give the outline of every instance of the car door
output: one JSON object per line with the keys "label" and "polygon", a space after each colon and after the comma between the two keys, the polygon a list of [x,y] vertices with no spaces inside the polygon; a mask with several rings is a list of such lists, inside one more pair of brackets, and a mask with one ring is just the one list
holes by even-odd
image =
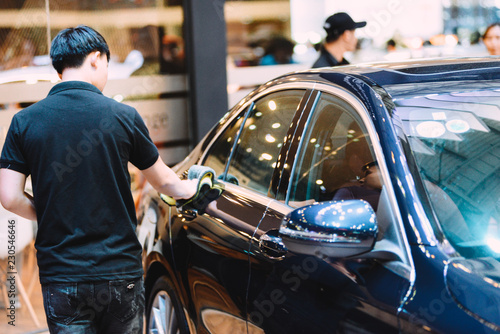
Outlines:
{"label": "car door", "polygon": [[[409,289],[412,268],[408,255],[407,246],[402,236],[402,227],[395,205],[383,154],[376,133],[365,109],[358,100],[340,89],[326,88],[318,94],[303,131],[296,136],[286,163],[293,165],[288,180],[281,180],[281,186],[275,201],[270,204],[252,242],[260,250],[252,253],[248,302],[248,320],[266,333],[398,333],[398,311]],[[322,258],[288,251],[279,234],[280,223],[288,211],[311,203],[335,199],[338,193],[347,193],[360,196],[374,207],[379,225],[378,239],[372,252],[356,258]],[[373,198],[374,191],[360,190],[359,180],[374,175],[365,175],[367,163],[378,163],[380,187],[377,198]]]}
{"label": "car door", "polygon": [[301,114],[309,92],[304,89],[288,89],[277,93],[264,94],[242,107],[242,111],[229,121],[230,123],[209,147],[202,160],[202,164],[213,169],[225,187],[222,196],[208,206],[204,214],[197,215],[187,212],[180,212],[172,218],[172,242],[178,278],[184,286],[183,290],[189,292],[191,317],[196,319],[198,332],[221,333],[243,333],[247,331],[246,314],[246,296],[249,274],[249,250],[254,233],[275,193],[270,190],[277,160],[283,150],[283,141],[294,118]]}

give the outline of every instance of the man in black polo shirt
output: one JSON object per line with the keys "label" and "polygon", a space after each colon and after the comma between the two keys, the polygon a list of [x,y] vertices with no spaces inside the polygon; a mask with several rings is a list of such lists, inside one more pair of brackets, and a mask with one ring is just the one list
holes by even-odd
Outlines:
{"label": "man in black polo shirt", "polygon": [[[144,304],[141,256],[141,246],[135,234],[136,223],[135,210],[127,164],[131,163],[140,169],[155,189],[178,199],[192,198],[196,191],[196,181],[181,181],[175,173],[163,163],[143,121],[135,109],[106,97],[101,93],[107,81],[109,54],[108,44],[99,33],[85,25],[62,30],[52,42],[50,56],[62,82],[54,86],[45,99],[19,112],[14,116],[4,144],[0,161],[0,201],[5,208],[21,216],[38,222],[38,233],[35,243],[47,321],[51,333],[142,333]],[[26,178],[32,176],[33,198],[24,192]]]}
{"label": "man in black polo shirt", "polygon": [[320,49],[320,55],[311,68],[328,67],[342,65],[348,65],[349,63],[344,57],[344,53],[355,51],[357,43],[357,39],[355,35],[355,29],[366,26],[366,21],[356,22],[346,13],[341,12],[332,15],[327,18],[323,27],[327,34],[325,42]]}

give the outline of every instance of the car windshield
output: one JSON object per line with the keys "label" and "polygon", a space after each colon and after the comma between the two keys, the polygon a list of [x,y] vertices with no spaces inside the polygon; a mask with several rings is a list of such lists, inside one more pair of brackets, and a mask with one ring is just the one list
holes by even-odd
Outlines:
{"label": "car windshield", "polygon": [[490,256],[500,258],[500,84],[492,82],[468,83],[464,81],[447,84],[421,84],[410,87],[400,87],[394,99],[396,107],[395,112],[400,118],[424,185],[425,190],[439,225],[434,226],[437,235],[444,235],[461,257],[472,258]]}

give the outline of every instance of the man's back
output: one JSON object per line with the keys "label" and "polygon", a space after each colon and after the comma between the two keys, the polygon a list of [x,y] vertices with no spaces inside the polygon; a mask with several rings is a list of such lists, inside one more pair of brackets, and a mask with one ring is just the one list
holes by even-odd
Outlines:
{"label": "man's back", "polygon": [[[35,242],[47,323],[51,333],[143,333],[144,287],[142,276],[141,247],[135,234],[135,208],[130,188],[130,177],[128,173],[128,161],[136,166],[156,190],[178,199],[191,199],[198,193],[197,180],[182,180],[162,161],[143,121],[135,109],[105,97],[101,93],[107,83],[109,48],[103,36],[89,26],[80,26],[61,30],[51,44],[50,53],[52,64],[63,81],[52,88],[47,98],[17,113],[14,117],[6,137],[0,161],[0,201],[6,209],[23,217],[38,222],[38,234]],[[25,192],[26,179],[31,173],[34,197]]]}
{"label": "man's back", "polygon": [[141,275],[141,248],[135,236],[135,214],[133,200],[129,186],[130,182],[127,164],[129,160],[141,168],[150,167],[159,156],[154,146],[138,149],[137,145],[143,145],[142,136],[147,131],[143,122],[134,109],[103,96],[99,90],[91,84],[75,81],[59,83],[52,89],[47,98],[17,114],[12,122],[19,133],[19,141],[15,144],[21,146],[25,161],[24,165],[32,175],[33,188],[39,224],[38,236],[36,245],[42,283],[63,281],[102,280],[115,278],[115,273],[136,278]]}

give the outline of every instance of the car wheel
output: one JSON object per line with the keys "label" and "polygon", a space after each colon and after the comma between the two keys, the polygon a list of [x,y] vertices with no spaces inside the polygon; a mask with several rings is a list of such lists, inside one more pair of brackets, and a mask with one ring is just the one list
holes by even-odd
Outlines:
{"label": "car wheel", "polygon": [[189,333],[187,322],[181,305],[174,293],[170,280],[165,277],[161,277],[155,282],[149,299],[147,313],[147,334],[157,334],[161,333],[168,334],[184,334]]}

